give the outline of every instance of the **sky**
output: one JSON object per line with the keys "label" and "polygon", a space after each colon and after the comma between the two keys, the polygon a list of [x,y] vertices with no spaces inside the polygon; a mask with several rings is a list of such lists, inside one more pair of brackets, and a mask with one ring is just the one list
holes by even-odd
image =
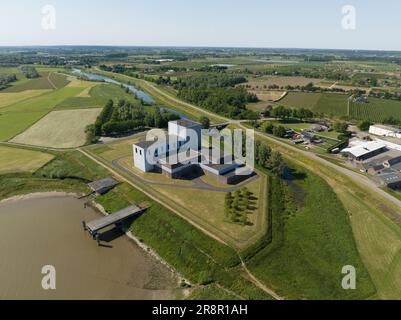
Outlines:
{"label": "sky", "polygon": [[[103,0],[0,0],[0,46],[69,45],[112,45],[135,46],[190,46],[235,47],[300,48],[388,50],[401,50],[400,36],[401,32],[401,0],[275,0]],[[346,4],[355,7],[355,29],[349,22],[350,12],[343,14],[342,9]],[[43,8],[49,5],[53,6],[55,14],[43,13]],[[345,18],[348,26],[345,30],[343,24]]]}

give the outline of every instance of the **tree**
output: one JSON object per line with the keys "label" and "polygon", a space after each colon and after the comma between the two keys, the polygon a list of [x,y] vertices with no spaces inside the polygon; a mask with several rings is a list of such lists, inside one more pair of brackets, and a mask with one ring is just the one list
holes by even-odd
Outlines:
{"label": "tree", "polygon": [[278,151],[274,151],[271,153],[270,160],[270,164],[271,170],[275,175],[280,177],[283,175],[285,166],[284,161],[282,157],[281,153],[277,152]]}
{"label": "tree", "polygon": [[273,135],[277,137],[281,137],[280,138],[284,137],[286,133],[286,129],[282,126],[278,126],[273,128]]}
{"label": "tree", "polygon": [[267,134],[272,134],[273,132],[274,126],[272,122],[268,121],[264,122],[263,121],[263,125],[262,123],[261,128],[262,132],[269,133]]}
{"label": "tree", "polygon": [[86,142],[89,144],[96,143],[98,140],[98,138],[95,133],[96,133],[96,129],[94,124],[92,124],[87,126],[85,131],[86,135]]}
{"label": "tree", "polygon": [[345,122],[337,122],[335,123],[334,123],[333,127],[335,131],[342,133],[346,133],[348,128],[348,124]]}
{"label": "tree", "polygon": [[209,129],[210,127],[210,120],[209,118],[205,116],[201,116],[200,118],[200,122],[203,128],[205,129]]}
{"label": "tree", "polygon": [[363,121],[358,124],[358,128],[362,131],[368,131],[371,125],[373,125],[373,123],[369,121],[365,120],[366,121]]}

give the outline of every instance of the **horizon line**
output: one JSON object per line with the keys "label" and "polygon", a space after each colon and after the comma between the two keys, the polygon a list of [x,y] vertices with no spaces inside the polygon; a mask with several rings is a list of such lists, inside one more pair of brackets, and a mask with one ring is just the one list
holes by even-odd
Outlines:
{"label": "horizon line", "polygon": [[177,48],[212,49],[260,49],[269,50],[267,49],[276,50],[315,50],[322,51],[326,50],[331,51],[342,51],[367,52],[371,51],[386,52],[392,52],[401,53],[401,50],[391,49],[356,49],[338,48],[334,48],[302,47],[274,47],[252,46],[216,46],[204,45],[206,46],[198,45],[128,45],[96,44],[56,44],[52,45],[46,44],[36,44],[32,45],[0,45],[0,48],[44,48],[67,47],[95,47],[118,48]]}

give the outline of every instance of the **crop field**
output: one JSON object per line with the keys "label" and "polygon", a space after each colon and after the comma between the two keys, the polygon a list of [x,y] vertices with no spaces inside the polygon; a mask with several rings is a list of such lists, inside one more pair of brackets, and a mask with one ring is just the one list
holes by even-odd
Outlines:
{"label": "crop field", "polygon": [[58,90],[11,105],[0,109],[0,141],[7,141],[23,131],[40,119],[53,109],[56,105],[70,96],[74,96],[80,93],[84,89],[80,88],[64,88],[59,90]]}
{"label": "crop field", "polygon": [[25,90],[27,91],[19,92],[0,92],[0,109],[4,107],[9,106],[22,101],[25,100],[50,92],[50,90]]}
{"label": "crop field", "polygon": [[267,89],[271,85],[277,85],[281,87],[284,87],[288,85],[293,86],[305,86],[310,83],[312,83],[317,86],[327,87],[331,86],[334,82],[330,83],[331,82],[326,82],[322,79],[311,78],[301,77],[279,76],[272,76],[268,77],[264,77],[253,79],[248,80],[247,85],[253,90],[263,89]]}
{"label": "crop field", "polygon": [[392,117],[398,120],[401,120],[401,101],[389,100],[374,98],[369,98],[369,103],[351,103],[350,108],[350,116],[355,119],[362,120],[369,120],[373,122],[382,122],[386,118]]}
{"label": "crop field", "polygon": [[20,172],[33,172],[40,168],[48,162],[53,159],[53,155],[36,151],[15,148],[4,146],[0,146],[0,174]]}
{"label": "crop field", "polygon": [[69,148],[78,147],[84,145],[86,141],[85,129],[87,125],[94,123],[101,110],[102,109],[83,109],[79,110],[75,110],[53,111],[51,112],[24,132],[13,139],[12,142],[30,145],[58,148]]}
{"label": "crop field", "polygon": [[78,95],[76,96],[66,98],[65,100],[57,104],[56,108],[57,110],[68,109],[74,109],[96,107],[104,106],[106,102],[110,99],[116,100],[123,99],[127,100],[134,104],[138,104],[139,102],[133,94],[127,92],[119,86],[110,84],[101,84],[93,83],[97,85],[93,87],[92,83],[86,82],[89,86]]}
{"label": "crop field", "polygon": [[70,82],[67,80],[67,76],[61,74],[45,72],[46,73],[41,73],[40,77],[35,79],[31,79],[27,81],[23,81],[22,83],[12,86],[2,91],[3,92],[22,92],[28,90],[38,90],[49,89],[53,90],[56,89],[60,89],[67,85]]}
{"label": "crop field", "polygon": [[347,113],[347,106],[348,96],[343,94],[323,93],[315,93],[293,92],[289,92],[286,97],[280,100],[279,104],[290,107],[297,108],[307,108],[315,112],[322,113],[333,116],[345,116]]}

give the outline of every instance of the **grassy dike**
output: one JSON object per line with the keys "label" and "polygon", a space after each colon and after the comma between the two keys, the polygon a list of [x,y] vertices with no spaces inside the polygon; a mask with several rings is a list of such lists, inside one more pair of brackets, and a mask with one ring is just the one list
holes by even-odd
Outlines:
{"label": "grassy dike", "polygon": [[[375,287],[359,255],[355,242],[347,213],[339,199],[330,187],[320,178],[314,174],[301,169],[292,163],[288,163],[291,168],[291,179],[286,182],[271,176],[269,200],[270,229],[265,238],[257,245],[243,253],[251,272],[279,294],[291,299],[364,299],[373,296],[376,291]],[[341,270],[344,265],[353,265],[357,271],[357,290],[344,290],[341,286],[342,275]]]}
{"label": "grassy dike", "polygon": [[[271,299],[269,295],[241,275],[239,257],[234,250],[209,237],[186,222],[173,213],[144,195],[126,183],[121,183],[118,187],[106,194],[96,199],[109,213],[134,203],[150,205],[148,212],[132,222],[131,228],[134,234],[153,249],[161,257],[194,284],[196,288],[191,298],[214,298]],[[58,191],[79,193],[85,193],[89,191],[85,183],[86,180],[91,180],[111,176],[108,171],[77,151],[59,152],[49,151],[55,158],[33,173],[8,174],[0,176],[0,200],[17,195],[39,192]]]}

